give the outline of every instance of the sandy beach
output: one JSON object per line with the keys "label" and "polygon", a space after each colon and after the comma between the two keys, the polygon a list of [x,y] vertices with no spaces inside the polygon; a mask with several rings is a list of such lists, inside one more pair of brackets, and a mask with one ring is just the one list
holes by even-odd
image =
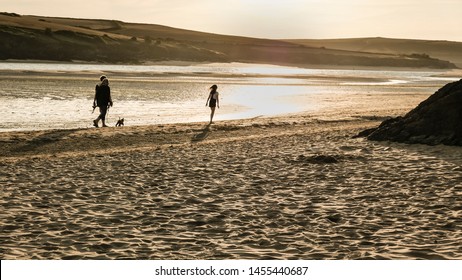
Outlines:
{"label": "sandy beach", "polygon": [[413,145],[371,141],[352,137],[362,130],[378,125],[385,116],[380,114],[340,119],[325,119],[304,115],[215,122],[210,126],[202,123],[115,127],[95,129],[51,130],[0,133],[1,237],[0,255],[2,259],[462,259],[462,151],[461,147]]}

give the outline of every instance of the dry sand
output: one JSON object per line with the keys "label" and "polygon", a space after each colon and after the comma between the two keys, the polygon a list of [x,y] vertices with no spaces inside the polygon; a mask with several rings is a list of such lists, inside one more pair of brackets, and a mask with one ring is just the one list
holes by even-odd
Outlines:
{"label": "dry sand", "polygon": [[462,259],[462,147],[408,145],[351,138],[360,130],[378,125],[380,119],[359,117],[346,120],[322,121],[306,115],[280,118],[219,122],[209,126],[202,123],[155,126],[0,133],[1,237],[0,255],[2,259],[412,259]]}

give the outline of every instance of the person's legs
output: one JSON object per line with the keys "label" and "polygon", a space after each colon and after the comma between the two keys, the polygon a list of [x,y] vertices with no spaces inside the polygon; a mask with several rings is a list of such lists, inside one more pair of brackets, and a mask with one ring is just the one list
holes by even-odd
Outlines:
{"label": "person's legs", "polygon": [[98,124],[99,120],[99,116],[97,119],[93,120],[93,124],[95,127],[99,127]]}
{"label": "person's legs", "polygon": [[211,108],[210,123],[212,123],[213,118],[215,110],[215,107],[209,107]]}
{"label": "person's legs", "polygon": [[93,119],[93,123],[95,127],[99,127],[98,122],[99,122],[101,113],[100,114],[94,121]]}
{"label": "person's legs", "polygon": [[101,107],[99,107],[100,113],[100,114],[93,122],[95,127],[98,127],[98,123],[100,119],[102,122],[102,126],[104,127],[108,126],[105,123],[105,117],[107,112],[107,108]]}
{"label": "person's legs", "polygon": [[104,127],[108,127],[107,126],[105,122],[105,120],[107,112],[107,107],[101,109],[101,113],[99,117],[100,118],[102,122],[102,126]]}

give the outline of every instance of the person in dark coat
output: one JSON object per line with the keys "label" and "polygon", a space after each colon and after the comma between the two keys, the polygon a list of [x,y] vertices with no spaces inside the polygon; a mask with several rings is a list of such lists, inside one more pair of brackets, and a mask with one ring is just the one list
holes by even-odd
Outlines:
{"label": "person in dark coat", "polygon": [[104,76],[100,77],[101,83],[97,85],[96,84],[95,92],[95,96],[93,104],[93,108],[94,108],[98,107],[100,111],[100,115],[92,122],[95,127],[99,127],[98,123],[101,119],[102,122],[102,127],[107,127],[105,121],[108,109],[113,105],[108,79]]}

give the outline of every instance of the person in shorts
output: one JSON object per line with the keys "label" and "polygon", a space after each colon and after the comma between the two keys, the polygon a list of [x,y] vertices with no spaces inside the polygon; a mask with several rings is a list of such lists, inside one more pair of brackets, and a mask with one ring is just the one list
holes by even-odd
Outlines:
{"label": "person in shorts", "polygon": [[206,106],[209,106],[211,110],[210,120],[210,124],[212,123],[216,107],[217,108],[219,108],[219,94],[217,90],[217,85],[212,85],[210,88],[210,92],[208,98],[206,102]]}

